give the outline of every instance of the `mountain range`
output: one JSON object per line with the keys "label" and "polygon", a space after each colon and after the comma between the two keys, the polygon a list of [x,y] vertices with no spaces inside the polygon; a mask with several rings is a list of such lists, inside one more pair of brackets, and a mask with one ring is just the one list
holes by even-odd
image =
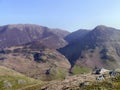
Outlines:
{"label": "mountain range", "polygon": [[85,73],[83,72],[92,69],[96,67],[101,68],[113,69],[118,68],[120,67],[120,30],[102,25],[100,25],[91,30],[81,29],[71,33],[65,30],[57,29],[53,29],[43,26],[36,25],[30,24],[12,24],[14,25],[10,25],[0,26],[0,65],[12,69],[25,75],[30,77],[39,79],[44,80],[52,80],[54,79],[65,78],[71,71],[74,75],[76,71],[80,71],[80,73]]}

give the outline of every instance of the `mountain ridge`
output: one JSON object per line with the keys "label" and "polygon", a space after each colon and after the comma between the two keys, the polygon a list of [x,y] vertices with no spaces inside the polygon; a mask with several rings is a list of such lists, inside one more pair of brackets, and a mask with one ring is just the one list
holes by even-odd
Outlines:
{"label": "mountain ridge", "polygon": [[55,37],[57,37],[54,39],[58,39],[58,43],[63,43],[62,46],[58,45],[55,46],[55,48],[63,47],[63,46],[67,44],[67,42],[63,39],[67,34],[68,36],[69,32],[63,30],[51,29],[47,27],[37,25],[29,24],[12,24],[14,25],[10,25],[0,26],[0,46],[1,48],[13,46],[18,45],[20,45],[30,42],[37,40],[40,40],[48,38],[48,39],[54,36]]}
{"label": "mountain ridge", "polygon": [[[115,68],[119,67],[119,64],[118,64],[120,61],[119,62],[120,56],[119,58],[119,53],[115,53],[118,51],[119,51],[120,43],[119,44],[120,38],[120,31],[117,29],[101,25],[96,27],[93,30],[89,31],[81,36],[78,37],[70,43],[64,47],[58,50],[59,51],[68,58],[68,59],[71,63],[72,66],[76,65],[81,66],[86,66],[94,68],[96,66],[100,67],[100,68],[104,67],[105,68]],[[80,31],[77,31],[72,34],[77,33],[79,36]],[[110,53],[113,52],[113,54]],[[66,36],[67,37],[70,35]]]}

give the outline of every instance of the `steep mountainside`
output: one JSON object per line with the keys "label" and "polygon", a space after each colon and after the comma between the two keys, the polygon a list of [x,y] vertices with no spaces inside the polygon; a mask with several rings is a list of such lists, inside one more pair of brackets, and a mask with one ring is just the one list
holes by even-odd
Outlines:
{"label": "steep mountainside", "polygon": [[[68,58],[71,63],[72,66],[76,65],[86,67],[86,66],[94,68],[95,66],[99,67],[110,68],[116,68],[120,66],[120,30],[118,30],[114,28],[108,27],[101,25],[99,26],[98,26],[92,30],[88,32],[87,33],[82,35],[82,37],[77,37],[75,36],[76,39],[72,41],[73,42],[63,48],[59,49],[60,52]],[[76,33],[78,34],[78,30]],[[81,36],[81,32],[80,35]]]}
{"label": "steep mountainside", "polygon": [[81,30],[78,30],[69,34],[64,38],[67,42],[71,43],[75,41],[76,41],[76,40],[81,38],[81,39],[89,32],[91,31],[89,30],[83,29],[79,29]]}
{"label": "steep mountainside", "polygon": [[33,42],[20,46],[15,46],[10,48],[6,48],[0,51],[0,65],[2,65],[24,74],[25,75],[35,78],[43,80],[50,80],[64,78],[67,74],[70,67],[69,61],[62,55],[60,53],[53,49],[51,49],[46,46],[42,44],[40,43],[42,42],[36,41],[38,42]]}
{"label": "steep mountainside", "polygon": [[[60,30],[56,29],[51,29],[47,27],[37,25],[27,24],[12,24],[14,25],[9,25],[1,26],[0,29],[0,48],[10,47],[11,46],[20,45],[30,42],[38,40],[42,40],[40,41],[42,42],[47,45],[48,45],[48,43],[51,48],[53,48],[54,47],[55,49],[61,47],[65,46],[68,43],[63,39],[67,34],[68,36],[69,32],[62,30],[58,29]],[[50,43],[54,43],[54,45],[53,44],[49,44]]]}

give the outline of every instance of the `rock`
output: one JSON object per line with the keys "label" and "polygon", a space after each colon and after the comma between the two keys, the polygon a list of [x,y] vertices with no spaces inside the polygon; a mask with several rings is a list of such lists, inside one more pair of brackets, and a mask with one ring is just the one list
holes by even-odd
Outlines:
{"label": "rock", "polygon": [[4,83],[4,87],[7,88],[12,88],[12,84],[6,80],[7,81],[2,82]]}
{"label": "rock", "polygon": [[18,80],[18,84],[26,84],[26,81],[21,79],[22,80]]}

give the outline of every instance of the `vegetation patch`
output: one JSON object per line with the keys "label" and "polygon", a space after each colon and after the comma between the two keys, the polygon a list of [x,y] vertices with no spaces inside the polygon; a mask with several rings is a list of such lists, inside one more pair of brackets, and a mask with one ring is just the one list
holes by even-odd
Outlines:
{"label": "vegetation patch", "polygon": [[75,74],[81,74],[88,73],[92,70],[90,68],[86,67],[79,66],[75,65],[72,69],[72,73]]}

